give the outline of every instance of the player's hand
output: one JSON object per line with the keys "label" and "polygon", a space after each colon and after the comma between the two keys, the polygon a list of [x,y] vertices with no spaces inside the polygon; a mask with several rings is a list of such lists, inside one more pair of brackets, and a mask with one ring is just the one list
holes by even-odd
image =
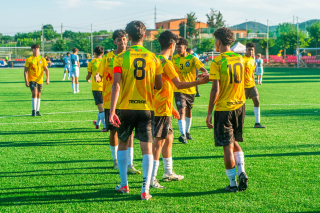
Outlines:
{"label": "player's hand", "polygon": [[180,119],[180,115],[178,111],[173,107],[172,112],[173,118],[176,119]]}
{"label": "player's hand", "polygon": [[110,112],[109,119],[109,121],[113,126],[118,127],[122,124],[121,123],[118,117],[115,113]]}
{"label": "player's hand", "polygon": [[98,82],[98,78],[100,80],[99,76],[100,78],[99,73],[98,71],[94,77],[95,82]]}
{"label": "player's hand", "polygon": [[212,129],[213,128],[212,121],[212,114],[208,114],[206,120],[206,124],[209,129]]}
{"label": "player's hand", "polygon": [[29,87],[29,82],[27,80],[25,83],[26,87]]}
{"label": "player's hand", "polygon": [[205,84],[209,82],[209,75],[202,75],[199,79],[201,83],[201,84]]}
{"label": "player's hand", "polygon": [[46,85],[50,84],[49,83],[49,78],[47,78],[46,81]]}
{"label": "player's hand", "polygon": [[89,83],[93,82],[89,79],[86,81]]}

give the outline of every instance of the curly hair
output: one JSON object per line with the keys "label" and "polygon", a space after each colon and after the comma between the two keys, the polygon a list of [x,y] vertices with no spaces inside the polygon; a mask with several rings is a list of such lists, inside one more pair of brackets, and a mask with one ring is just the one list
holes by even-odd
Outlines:
{"label": "curly hair", "polygon": [[33,44],[31,47],[31,49],[35,49],[39,48],[40,50],[40,45],[36,44]]}
{"label": "curly hair", "polygon": [[113,40],[116,40],[118,37],[121,38],[126,36],[126,31],[122,30],[116,30],[114,31],[112,36]]}
{"label": "curly hair", "polygon": [[188,42],[187,39],[181,37],[181,38],[178,39],[177,44],[178,45],[183,45],[188,46]]}
{"label": "curly hair", "polygon": [[246,44],[246,48],[251,48],[251,47],[255,48],[255,44],[251,42],[250,42]]}
{"label": "curly hair", "polygon": [[104,52],[104,48],[101,46],[99,45],[95,47],[94,52],[95,53],[99,56],[103,54]]}
{"label": "curly hair", "polygon": [[173,44],[177,42],[178,38],[178,36],[170,31],[166,30],[167,31],[162,32],[159,37],[158,40],[160,44],[161,48],[161,50],[165,50],[169,48],[171,44]]}
{"label": "curly hair", "polygon": [[78,48],[74,48],[72,49],[73,53],[78,52],[80,50]]}
{"label": "curly hair", "polygon": [[233,31],[229,28],[222,27],[218,29],[213,33],[214,37],[221,41],[224,46],[228,46],[232,44],[235,40]]}
{"label": "curly hair", "polygon": [[144,36],[146,33],[146,28],[144,24],[140,21],[132,21],[126,26],[125,30],[131,38],[132,40],[132,42],[137,42],[141,40]]}

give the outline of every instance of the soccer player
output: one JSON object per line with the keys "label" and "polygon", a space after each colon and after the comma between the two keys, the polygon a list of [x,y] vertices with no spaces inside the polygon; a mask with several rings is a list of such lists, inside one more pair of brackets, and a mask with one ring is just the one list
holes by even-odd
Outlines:
{"label": "soccer player", "polygon": [[[244,154],[238,142],[243,142],[243,128],[245,113],[245,100],[246,102],[244,91],[244,65],[242,56],[232,52],[230,47],[235,39],[232,30],[228,28],[223,27],[218,29],[214,32],[216,50],[221,54],[213,60],[211,64],[209,79],[212,80],[212,86],[206,121],[207,126],[209,129],[214,128],[214,134],[215,146],[223,146],[224,154],[224,161],[226,170],[226,174],[231,184],[224,189],[230,192],[244,191],[248,186],[248,178],[245,172],[244,165]],[[239,178],[239,185],[237,188],[236,177],[237,173],[236,172],[235,165],[237,165]],[[214,127],[212,124],[212,112],[215,105],[214,118]]]}
{"label": "soccer player", "polygon": [[172,113],[175,118],[179,118],[179,113],[173,108],[173,94],[174,84],[179,89],[183,89],[193,87],[200,84],[207,83],[208,81],[208,75],[204,78],[201,77],[200,80],[189,82],[181,82],[172,62],[167,58],[174,53],[177,40],[179,37],[170,31],[163,31],[158,38],[161,48],[160,55],[157,56],[161,61],[163,69],[162,80],[163,84],[161,89],[155,92],[155,99],[154,108],[155,122],[154,133],[155,139],[152,147],[154,159],[153,169],[151,183],[151,187],[156,188],[166,188],[161,186],[156,178],[159,165],[159,158],[162,150],[163,161],[165,172],[162,177],[162,181],[181,181],[185,176],[175,174],[172,169],[173,168],[172,161],[172,152],[173,132],[171,119]]}
{"label": "soccer player", "polygon": [[[171,60],[173,63],[181,81],[182,82],[190,82],[195,81],[196,77],[196,69],[199,69],[203,74],[207,75],[208,73],[203,64],[194,56],[189,54],[186,50],[188,45],[188,41],[184,38],[179,38],[176,45],[176,49],[178,54],[174,55]],[[183,143],[187,143],[187,139],[190,140],[194,140],[191,136],[190,131],[192,120],[192,111],[196,90],[195,86],[190,88],[178,90],[180,89],[175,88],[174,94],[176,105],[179,111],[180,117],[178,122],[181,135],[178,140]]]}
{"label": "soccer player", "polygon": [[[187,50],[186,51],[190,54],[194,56],[199,60],[199,58],[198,54],[195,53],[191,48],[187,48]],[[200,97],[200,92],[199,94],[198,86],[196,86],[196,92],[195,97]],[[200,74],[199,73],[199,71],[197,68],[196,70],[196,75]],[[195,79],[198,80],[198,78]]]}
{"label": "soccer player", "polygon": [[66,73],[68,70],[68,80],[70,80],[70,63],[69,58],[70,54],[68,51],[67,55],[63,58],[64,70],[64,72],[62,81],[66,80],[65,79]]}
{"label": "soccer player", "polygon": [[257,81],[258,84],[262,85],[262,81],[263,69],[263,60],[261,58],[261,54],[257,54],[257,58],[255,62],[256,68],[256,69]]}
{"label": "soccer player", "polygon": [[[110,122],[117,127],[117,131],[119,140],[118,156],[119,172],[120,172],[121,184],[115,187],[116,191],[128,194],[129,190],[127,179],[127,153],[128,141],[132,133],[135,128],[135,138],[140,140],[140,145],[143,157],[143,184],[141,190],[141,200],[148,200],[152,197],[149,192],[153,161],[152,146],[153,139],[154,101],[154,89],[160,90],[162,86],[162,75],[163,71],[160,60],[154,54],[143,47],[143,41],[145,37],[146,29],[145,25],[139,21],[132,21],[127,25],[125,30],[127,33],[132,46],[127,50],[121,53],[114,58],[114,71],[112,91],[111,95],[110,118]],[[118,103],[118,111],[116,116],[115,112],[117,101]]]}
{"label": "soccer player", "polygon": [[[93,122],[97,129],[101,128],[100,127],[100,122],[102,122],[103,126],[103,130],[100,132],[106,132],[105,115],[103,107],[103,101],[102,94],[103,82],[99,82],[93,81],[92,84],[92,91],[94,99],[99,111],[98,114],[97,120]],[[91,82],[90,78],[94,79],[94,76],[98,73],[98,69],[101,61],[104,49],[102,46],[96,46],[94,50],[94,59],[89,62],[88,65],[87,69],[88,73],[86,77],[86,79],[90,84]]]}
{"label": "soccer player", "polygon": [[252,99],[253,103],[254,103],[254,107],[255,123],[254,128],[267,128],[260,124],[260,107],[259,94],[257,89],[255,85],[254,71],[255,69],[255,61],[253,57],[254,55],[255,48],[255,44],[251,42],[246,44],[246,54],[243,58],[245,63],[244,71],[245,79],[245,93],[246,99]]}
{"label": "soccer player", "polygon": [[26,59],[25,64],[24,73],[25,83],[26,87],[30,87],[30,88],[32,95],[31,101],[32,103],[32,116],[42,116],[39,111],[40,107],[40,101],[43,84],[43,69],[45,70],[46,76],[46,83],[48,86],[49,82],[49,73],[47,61],[41,56],[40,55],[40,46],[37,44],[35,44],[31,46],[31,50],[33,54],[33,55]]}
{"label": "soccer player", "polygon": [[[73,93],[78,93],[79,91],[79,81],[78,83],[79,71],[80,65],[79,60],[79,56],[77,54],[79,50],[77,48],[73,48],[72,50],[73,52],[74,53],[69,56],[70,63],[71,61],[70,71],[70,75],[72,78],[72,85]],[[73,84],[77,83],[76,84],[76,85]]]}
{"label": "soccer player", "polygon": [[[103,98],[103,106],[105,114],[105,120],[107,123],[106,129],[107,133],[110,129],[109,142],[110,140],[110,147],[113,158],[114,169],[118,169],[117,155],[118,147],[118,138],[117,134],[116,129],[113,125],[109,123],[110,106],[111,96],[111,92],[113,81],[113,61],[115,56],[121,53],[126,49],[128,40],[127,39],[125,30],[115,30],[113,33],[113,37],[114,43],[117,47],[117,49],[113,51],[105,53],[105,54],[101,62],[97,73],[95,77],[95,82],[101,82],[103,78],[103,88],[102,92]],[[133,163],[133,155],[134,151],[133,146],[133,134],[129,137],[128,152],[128,166],[127,170],[128,174],[141,174],[141,172],[135,169]]]}

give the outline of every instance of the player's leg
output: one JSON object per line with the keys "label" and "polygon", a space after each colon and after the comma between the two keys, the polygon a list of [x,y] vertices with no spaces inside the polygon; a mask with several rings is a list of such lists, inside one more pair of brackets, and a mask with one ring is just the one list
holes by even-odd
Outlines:
{"label": "player's leg", "polygon": [[65,66],[64,71],[63,77],[62,81],[66,80],[65,79],[67,68]]}
{"label": "player's leg", "polygon": [[195,95],[191,95],[187,94],[185,95],[186,99],[186,105],[187,103],[186,112],[186,119],[185,117],[186,123],[186,138],[189,140],[193,140],[192,136],[191,136],[190,132],[192,121],[192,110],[194,102]]}
{"label": "player's leg", "polygon": [[32,95],[31,101],[32,105],[32,116],[36,116],[37,99],[37,90],[38,92],[36,85],[36,83],[32,81],[28,83],[30,84],[29,85]]}
{"label": "player's leg", "polygon": [[36,116],[42,116],[39,111],[40,109],[41,98],[42,84],[37,84],[37,91],[38,91],[37,95],[37,99],[36,112]]}
{"label": "player's leg", "polygon": [[74,72],[71,73],[72,81],[72,87],[73,93],[76,93],[75,86],[75,77]]}
{"label": "player's leg", "polygon": [[[200,97],[199,89],[198,88],[198,84],[196,87],[196,93],[195,97]],[[197,70],[196,68],[196,74],[198,77],[199,72],[198,68]],[[198,80],[198,78],[195,79]]]}
{"label": "player's leg", "polygon": [[80,92],[79,87],[79,83],[78,79],[79,75],[78,74],[76,78],[75,76],[76,90],[77,93]]}
{"label": "player's leg", "polygon": [[255,122],[254,128],[266,128],[266,127],[261,125],[260,122],[260,106],[259,95],[257,90],[256,87],[254,87],[255,91],[255,93],[253,97],[252,98],[254,104],[254,108]]}
{"label": "player's leg", "polygon": [[183,97],[182,93],[178,92],[174,92],[174,94],[176,105],[180,115],[180,119],[178,121],[179,128],[181,136],[179,137],[179,141],[183,143],[187,143],[187,139],[185,133],[186,135],[186,122],[185,117],[186,105],[186,101]]}
{"label": "player's leg", "polygon": [[224,162],[226,170],[226,174],[229,180],[230,184],[230,185],[226,187],[226,190],[231,192],[235,192],[239,191],[237,189],[236,174],[237,176],[235,165],[234,150],[234,143],[230,143],[229,145],[225,146],[223,146],[224,154]]}
{"label": "player's leg", "polygon": [[118,169],[117,153],[118,151],[118,138],[117,134],[116,127],[112,126],[109,122],[109,116],[110,110],[108,109],[104,109],[105,114],[105,118],[107,130],[107,132],[110,131],[109,138],[110,145],[110,149],[113,159],[113,165],[114,169]]}
{"label": "player's leg", "polygon": [[120,185],[116,186],[115,189],[118,192],[125,193],[129,193],[129,188],[127,178],[127,163],[128,159],[127,154],[128,142],[129,138],[124,142],[120,139],[119,138],[119,143],[117,155],[118,159],[118,164],[121,182]]}
{"label": "player's leg", "polygon": [[127,170],[128,174],[141,174],[141,171],[140,171],[136,169],[135,168],[133,164],[134,148],[134,134],[133,132],[129,138],[128,151],[128,168]]}
{"label": "player's leg", "polygon": [[67,68],[68,72],[68,80],[70,80],[70,67]]}
{"label": "player's leg", "polygon": [[[263,78],[263,70],[261,70],[261,73],[260,74],[262,74],[260,75],[260,85],[262,85],[262,78]],[[262,68],[261,68],[262,69]]]}

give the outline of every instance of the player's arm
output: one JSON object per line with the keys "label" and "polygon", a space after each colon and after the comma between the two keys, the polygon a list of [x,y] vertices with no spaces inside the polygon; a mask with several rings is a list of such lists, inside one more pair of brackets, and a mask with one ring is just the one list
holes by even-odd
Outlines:
{"label": "player's arm", "polygon": [[[121,126],[119,125],[121,124],[119,119],[115,112],[116,108],[116,105],[119,97],[120,89],[120,84],[122,73],[114,73],[113,78],[113,82],[111,94],[110,114],[110,118],[109,122],[114,126],[117,127]],[[120,66],[119,68],[121,69]]]}
{"label": "player's arm", "polygon": [[158,91],[159,90],[162,88],[162,78],[163,68],[159,59],[157,59],[156,66],[156,70],[155,83],[155,87]]}
{"label": "player's arm", "polygon": [[91,72],[88,71],[88,73],[86,77],[86,81],[90,83],[91,83],[91,79],[90,81],[91,76]]}
{"label": "player's arm", "polygon": [[180,115],[178,111],[175,109],[173,105],[172,106],[172,114],[174,119],[180,119]]}
{"label": "player's arm", "polygon": [[27,76],[28,71],[28,67],[24,67],[24,73],[25,83],[26,87],[29,87],[29,84]]}
{"label": "player's arm", "polygon": [[102,75],[101,77],[98,71],[94,77],[95,82],[96,82],[100,83],[102,80]]}
{"label": "player's arm", "polygon": [[79,56],[77,56],[78,66],[80,69],[80,65]]}
{"label": "player's arm", "polygon": [[[202,67],[199,69],[202,73],[202,75],[208,75],[208,71],[203,67]],[[200,77],[199,75],[198,77]]]}
{"label": "player's arm", "polygon": [[204,84],[209,82],[209,76],[207,75],[203,75],[199,78],[200,79],[192,82],[181,82],[179,78],[180,77],[176,77],[170,80],[174,83],[173,84],[178,88],[176,89],[184,89],[200,85],[200,84]]}
{"label": "player's arm", "polygon": [[44,68],[46,76],[46,83],[48,86],[49,82],[49,70],[47,66],[44,67]]}
{"label": "player's arm", "polygon": [[220,81],[218,80],[213,80],[212,83],[212,88],[211,88],[209,104],[208,109],[206,121],[207,126],[209,129],[213,128],[212,121],[212,114],[214,107],[215,104],[217,100],[219,92]]}
{"label": "player's arm", "polygon": [[194,58],[195,62],[195,67],[203,73],[201,74],[200,74],[196,77],[200,77],[202,75],[208,75],[208,71],[204,68],[204,64],[199,60],[200,59]]}
{"label": "player's arm", "polygon": [[105,62],[106,60],[104,55],[103,59],[102,59],[97,71],[96,75],[94,77],[95,82],[96,82],[100,83],[102,80],[105,66]]}

